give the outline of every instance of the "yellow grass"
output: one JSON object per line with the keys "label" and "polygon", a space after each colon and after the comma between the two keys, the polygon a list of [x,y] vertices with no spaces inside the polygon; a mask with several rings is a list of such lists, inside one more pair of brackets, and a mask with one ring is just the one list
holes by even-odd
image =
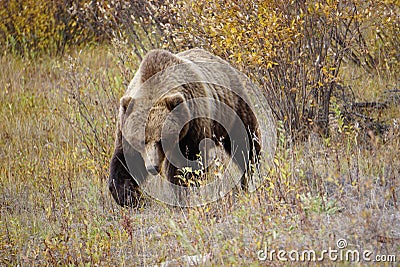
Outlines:
{"label": "yellow grass", "polygon": [[[271,262],[258,261],[257,252],[266,246],[270,249],[298,250],[313,249],[319,252],[330,247],[337,250],[336,241],[342,237],[348,241],[348,249],[371,250],[374,254],[395,254],[400,262],[400,214],[399,210],[400,166],[399,110],[394,107],[382,115],[391,127],[390,136],[364,135],[356,129],[342,134],[336,132],[330,140],[313,137],[303,144],[288,146],[286,140],[280,140],[274,166],[264,186],[251,195],[242,194],[235,198],[230,196],[204,207],[185,209],[170,207],[146,198],[146,205],[138,209],[124,209],[116,205],[107,189],[108,164],[112,153],[118,100],[132,76],[135,63],[120,64],[115,50],[105,47],[99,47],[68,56],[29,61],[7,56],[1,58],[0,75],[0,265],[40,266],[51,265],[150,266],[169,261],[177,265],[187,263],[187,256],[196,256],[206,262],[199,265],[254,266],[286,263],[275,259]],[[392,82],[354,70],[362,78],[345,77],[352,85],[359,99],[374,100]],[[326,256],[325,264],[333,264]],[[397,129],[393,124],[397,119]]]}

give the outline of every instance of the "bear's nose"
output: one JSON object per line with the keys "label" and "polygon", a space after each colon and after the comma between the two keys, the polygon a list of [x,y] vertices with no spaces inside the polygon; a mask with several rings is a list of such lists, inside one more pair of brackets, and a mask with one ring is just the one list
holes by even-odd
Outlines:
{"label": "bear's nose", "polygon": [[160,171],[160,167],[156,165],[154,165],[146,167],[146,169],[149,173],[153,175],[157,175]]}

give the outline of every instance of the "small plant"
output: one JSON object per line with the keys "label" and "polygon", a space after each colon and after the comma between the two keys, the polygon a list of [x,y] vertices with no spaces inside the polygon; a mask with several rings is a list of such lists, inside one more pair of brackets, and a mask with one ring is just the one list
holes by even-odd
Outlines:
{"label": "small plant", "polygon": [[197,187],[201,185],[202,183],[200,179],[201,179],[203,175],[203,171],[201,170],[194,170],[190,167],[183,167],[178,171],[179,173],[175,177],[179,179],[181,184],[185,186],[193,186]]}
{"label": "small plant", "polygon": [[338,212],[342,211],[343,208],[339,206],[338,205],[337,201],[334,199],[330,199],[325,195],[322,196],[318,195],[312,195],[309,191],[308,193],[300,195],[300,200],[303,206],[304,211],[309,214],[312,213],[325,213],[331,215],[332,215]]}

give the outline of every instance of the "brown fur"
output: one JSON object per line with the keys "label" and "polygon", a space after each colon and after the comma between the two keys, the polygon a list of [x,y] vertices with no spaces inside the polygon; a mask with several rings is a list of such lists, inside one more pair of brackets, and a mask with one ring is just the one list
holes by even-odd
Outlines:
{"label": "brown fur", "polygon": [[[135,150],[131,152],[138,159],[137,170],[131,170],[133,177],[139,176],[144,177],[143,173],[145,169],[153,174],[160,173],[173,183],[179,183],[175,176],[178,169],[166,159],[166,155],[175,149],[179,149],[190,160],[194,160],[199,151],[199,142],[205,138],[213,139],[218,144],[222,139],[225,150],[231,155],[231,151],[228,133],[220,124],[208,118],[215,112],[218,116],[218,121],[222,121],[227,123],[229,130],[235,129],[237,123],[243,123],[248,131],[249,138],[259,137],[258,124],[255,116],[245,101],[229,89],[215,85],[207,85],[196,82],[186,84],[173,89],[163,95],[152,104],[148,118],[140,117],[140,106],[136,107],[135,98],[138,88],[156,74],[172,66],[183,63],[210,62],[216,62],[222,64],[229,64],[221,59],[201,49],[194,49],[175,55],[165,50],[153,50],[146,55],[135,77],[121,101],[118,127],[116,136],[115,151],[110,168],[110,189],[113,196],[119,204],[124,205],[128,204],[125,198],[139,197],[139,189],[135,179],[130,178],[131,184],[127,183],[129,174],[126,170],[122,150],[122,129],[127,119],[140,121],[147,120],[143,149]],[[183,107],[183,111],[176,115],[175,122],[184,121],[195,113],[202,114],[202,118],[193,119],[185,126],[179,134],[179,143],[166,147],[161,147],[161,130],[169,113],[180,103]],[[201,97],[205,97],[213,99],[226,105],[236,112],[241,121],[235,121],[230,114],[219,114],[218,110],[222,109],[206,101],[202,101],[189,108],[186,101]],[[260,154],[260,146],[256,141],[250,151],[250,159]],[[221,78],[233,83],[240,82],[238,77],[225,77],[222,72]],[[135,127],[131,127],[127,136],[137,137],[141,134],[136,132]],[[244,169],[247,164],[236,159],[239,166]],[[132,193],[124,194],[118,191],[128,188]],[[130,112],[137,112],[135,116],[126,116]],[[175,125],[171,124],[171,133],[175,130]],[[128,106],[133,107],[133,111],[127,111]],[[133,121],[129,121],[130,125],[138,125]],[[149,92],[149,100],[154,92]],[[138,141],[132,139],[130,143],[134,143]]]}
{"label": "brown fur", "polygon": [[145,56],[141,65],[141,79],[142,83],[146,82],[149,79],[154,75],[162,71],[171,66],[176,65],[182,63],[182,60],[176,57],[171,53],[167,51],[163,50],[152,50]]}

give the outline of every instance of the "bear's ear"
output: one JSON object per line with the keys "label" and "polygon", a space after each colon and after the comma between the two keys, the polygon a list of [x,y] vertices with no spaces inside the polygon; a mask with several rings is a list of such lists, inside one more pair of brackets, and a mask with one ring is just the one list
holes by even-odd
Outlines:
{"label": "bear's ear", "polygon": [[132,102],[132,106],[134,102],[132,98],[133,97],[123,97],[123,99],[122,97],[120,101],[120,105],[122,108],[124,113],[125,113],[130,103],[131,104]]}
{"label": "bear's ear", "polygon": [[179,93],[170,94],[172,95],[167,95],[165,98],[165,103],[168,109],[171,111],[180,104],[184,102],[185,100],[184,96],[181,93],[177,92]]}

